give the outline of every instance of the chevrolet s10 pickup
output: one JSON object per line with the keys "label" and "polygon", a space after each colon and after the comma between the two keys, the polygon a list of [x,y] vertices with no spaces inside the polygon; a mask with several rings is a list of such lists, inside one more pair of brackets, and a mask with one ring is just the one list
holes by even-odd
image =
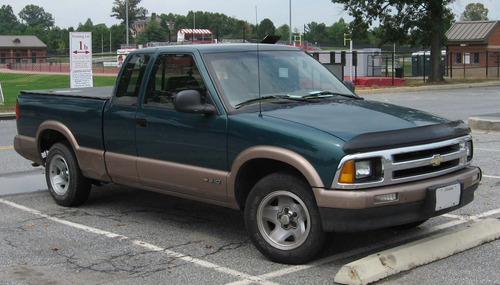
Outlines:
{"label": "chevrolet s10 pickup", "polygon": [[108,87],[22,91],[17,100],[17,134],[14,139],[15,150],[36,165],[43,165],[49,191],[56,203],[63,206],[79,206],[87,200],[92,186],[107,183],[131,186],[244,211],[244,221],[251,241],[262,254],[276,262],[295,264],[305,263],[316,257],[329,238],[331,232],[354,232],[389,227],[412,228],[433,217],[455,210],[471,202],[481,179],[481,169],[472,165],[473,145],[469,127],[461,121],[451,121],[432,114],[394,105],[365,100],[357,95],[312,56],[296,48],[281,45],[245,44],[222,45],[221,44],[175,46],[135,50],[126,58],[114,87]]}

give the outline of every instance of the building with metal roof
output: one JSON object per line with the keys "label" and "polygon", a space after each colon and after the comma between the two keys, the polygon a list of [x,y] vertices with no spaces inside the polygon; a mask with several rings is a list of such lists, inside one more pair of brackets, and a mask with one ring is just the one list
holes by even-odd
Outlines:
{"label": "building with metal roof", "polygon": [[30,35],[0,35],[0,65],[6,65],[12,63],[20,63],[24,62],[37,63],[41,63],[45,60],[47,52],[47,45],[42,42],[38,37]]}
{"label": "building with metal roof", "polygon": [[448,64],[454,68],[487,67],[498,67],[500,63],[500,21],[466,21],[464,22],[455,22],[452,26],[446,33],[448,54]]}

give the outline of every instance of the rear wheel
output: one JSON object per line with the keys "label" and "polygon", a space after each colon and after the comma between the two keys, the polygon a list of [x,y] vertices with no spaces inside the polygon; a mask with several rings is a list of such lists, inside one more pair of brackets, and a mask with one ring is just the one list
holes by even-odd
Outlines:
{"label": "rear wheel", "polygon": [[289,264],[301,264],[313,259],[325,244],[326,236],[322,229],[321,220],[314,196],[308,184],[295,176],[283,173],[275,173],[262,178],[253,188],[247,200],[245,210],[245,221],[247,230],[253,243],[260,252],[271,260],[277,262]]}
{"label": "rear wheel", "polygon": [[51,195],[57,204],[64,206],[78,206],[84,203],[87,199],[89,195],[91,187],[90,180],[84,177],[79,167],[75,156],[72,150],[67,143],[55,143],[50,149],[46,161],[46,167],[45,174],[48,188]]}

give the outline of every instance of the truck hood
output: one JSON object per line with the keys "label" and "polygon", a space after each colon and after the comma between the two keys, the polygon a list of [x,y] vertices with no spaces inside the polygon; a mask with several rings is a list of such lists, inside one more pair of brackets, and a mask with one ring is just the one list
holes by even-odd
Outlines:
{"label": "truck hood", "polygon": [[345,141],[347,141],[359,135],[368,133],[383,132],[426,126],[444,123],[448,123],[449,120],[421,111],[400,106],[384,103],[366,100],[341,100],[339,101],[327,101],[320,103],[314,103],[298,105],[288,105],[285,107],[263,111],[263,115],[285,120],[317,129],[335,136]]}

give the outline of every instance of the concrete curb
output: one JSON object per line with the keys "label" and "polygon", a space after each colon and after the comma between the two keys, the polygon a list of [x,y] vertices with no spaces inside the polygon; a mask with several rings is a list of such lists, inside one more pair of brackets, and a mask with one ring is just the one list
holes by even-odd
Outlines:
{"label": "concrete curb", "polygon": [[469,224],[464,228],[452,230],[384,251],[371,255],[343,266],[335,277],[334,281],[343,284],[367,284],[382,279],[400,272],[410,270],[422,265],[445,258],[454,254],[476,247],[480,245],[500,238],[500,220],[490,218],[475,223]]}
{"label": "concrete curb", "polygon": [[500,132],[500,113],[496,114],[483,115],[474,117],[469,117],[468,122],[469,127],[473,130],[482,131],[489,131]]}
{"label": "concrete curb", "polygon": [[0,120],[9,120],[14,119],[16,118],[16,114],[14,113],[0,113]]}

